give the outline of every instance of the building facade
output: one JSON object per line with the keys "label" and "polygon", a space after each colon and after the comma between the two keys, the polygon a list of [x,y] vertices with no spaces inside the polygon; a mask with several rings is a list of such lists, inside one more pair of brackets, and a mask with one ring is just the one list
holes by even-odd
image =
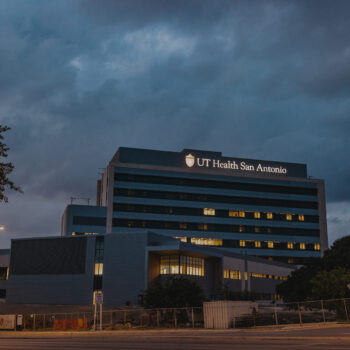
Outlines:
{"label": "building facade", "polygon": [[[119,148],[97,184],[97,207],[79,206],[80,215],[76,215],[65,213],[66,219],[83,225],[61,229],[63,234],[101,232],[111,233],[126,232],[143,229],[178,238],[184,242],[215,247],[232,252],[241,253],[299,265],[321,256],[328,246],[324,181],[308,177],[306,165],[290,163],[231,158],[222,156],[220,152],[210,152],[185,149],[181,152],[171,152],[125,148]],[[66,210],[75,211],[74,207]]]}
{"label": "building facade", "polygon": [[143,230],[116,234],[78,236],[74,237],[53,237],[12,240],[9,279],[8,277],[6,303],[88,305],[93,303],[94,293],[103,292],[105,305],[115,306],[136,305],[142,302],[143,292],[157,279],[163,280],[168,276],[185,276],[200,285],[208,299],[218,298],[223,290],[238,292],[246,291],[258,293],[262,299],[269,299],[276,295],[276,286],[284,280],[296,268],[291,265],[224,251],[220,249],[185,243],[170,237]]}
{"label": "building facade", "polygon": [[63,215],[61,237],[55,237],[12,240],[11,253],[0,254],[0,268],[6,279],[0,280],[0,289],[9,303],[91,304],[95,293],[103,292],[105,305],[138,304],[145,290],[157,279],[162,280],[168,276],[184,275],[201,285],[208,299],[217,298],[223,290],[256,292],[266,299],[276,294],[276,287],[299,265],[320,257],[328,247],[324,181],[307,177],[306,165],[290,163],[224,157],[221,153],[185,149],[181,153],[127,148],[119,148],[97,184],[97,205],[68,205]]}

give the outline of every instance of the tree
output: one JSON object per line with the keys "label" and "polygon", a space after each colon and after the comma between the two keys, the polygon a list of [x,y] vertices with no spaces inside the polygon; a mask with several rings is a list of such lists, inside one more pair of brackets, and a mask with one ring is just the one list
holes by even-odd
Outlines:
{"label": "tree", "polygon": [[170,276],[162,283],[161,278],[157,278],[155,282],[146,291],[144,297],[144,302],[146,307],[156,308],[157,307],[162,308],[177,307],[200,306],[204,299],[203,289],[194,281],[182,276]]}
{"label": "tree", "polygon": [[8,175],[14,170],[14,166],[11,162],[7,162],[7,163],[2,161],[3,158],[7,158],[9,149],[3,141],[4,139],[3,133],[11,129],[9,127],[0,125],[0,162],[0,202],[8,202],[8,198],[5,194],[6,187],[7,188],[17,191],[22,192],[20,188],[14,185],[14,184],[10,179],[9,181]]}
{"label": "tree", "polygon": [[350,282],[350,271],[344,268],[338,268],[330,271],[320,271],[315,277],[311,279],[312,291],[312,298],[320,300],[345,298],[350,296],[350,292],[347,286]]}
{"label": "tree", "polygon": [[[292,273],[288,280],[280,284],[277,288],[277,292],[282,296],[284,301],[288,302],[319,299],[320,295],[332,295],[329,289],[327,291],[325,286],[318,291],[314,284],[323,279],[324,283],[327,277],[337,285],[344,283],[350,270],[350,236],[346,236],[335,241],[330,249],[326,251],[323,257],[314,261],[314,263],[300,268]],[[335,270],[335,276],[331,275]],[[339,298],[342,294],[337,294]]]}

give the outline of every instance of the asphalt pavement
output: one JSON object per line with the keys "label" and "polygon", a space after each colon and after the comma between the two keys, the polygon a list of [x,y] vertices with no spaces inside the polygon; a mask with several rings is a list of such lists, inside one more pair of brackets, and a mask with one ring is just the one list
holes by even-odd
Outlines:
{"label": "asphalt pavement", "polygon": [[254,349],[296,349],[300,350],[309,349],[350,349],[350,326],[341,325],[327,327],[279,329],[229,330],[155,330],[99,332],[70,333],[38,332],[4,332],[0,333],[0,349],[110,349],[126,350],[133,349],[164,349],[168,350],[179,349],[183,350],[190,349],[197,350],[241,349],[245,350]]}

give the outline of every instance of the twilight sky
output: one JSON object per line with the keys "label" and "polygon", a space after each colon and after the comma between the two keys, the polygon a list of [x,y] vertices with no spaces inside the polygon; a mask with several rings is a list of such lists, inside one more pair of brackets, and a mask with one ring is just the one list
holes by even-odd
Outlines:
{"label": "twilight sky", "polygon": [[5,140],[11,149],[9,159],[17,166],[11,178],[25,191],[23,195],[8,191],[9,204],[0,203],[0,223],[7,228],[0,232],[0,249],[9,247],[11,238],[60,234],[61,215],[70,197],[95,197],[96,180],[119,146],[147,148],[176,151],[189,148],[219,151],[228,156],[307,163],[309,175],[326,179],[329,241],[350,234],[350,160],[350,1],[307,1],[141,0],[21,0],[1,0],[0,5],[0,123],[12,127]]}

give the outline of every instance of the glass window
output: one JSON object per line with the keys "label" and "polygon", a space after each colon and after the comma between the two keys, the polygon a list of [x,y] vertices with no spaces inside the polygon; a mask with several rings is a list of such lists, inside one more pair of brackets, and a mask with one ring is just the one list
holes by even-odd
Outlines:
{"label": "glass window", "polygon": [[292,214],[286,214],[286,220],[291,221],[292,219]]}
{"label": "glass window", "polygon": [[271,241],[266,242],[268,243],[268,248],[274,248],[274,243],[275,242]]}
{"label": "glass window", "polygon": [[300,243],[300,248],[301,250],[305,250],[306,248],[306,244],[304,243]]}
{"label": "glass window", "polygon": [[238,270],[234,270],[224,269],[224,278],[227,279],[233,279],[240,280],[241,278],[241,272]]}
{"label": "glass window", "polygon": [[208,225],[206,224],[198,224],[198,229],[201,230],[208,230]]}
{"label": "glass window", "polygon": [[273,219],[273,213],[269,212],[267,213],[266,214],[266,218],[269,219]]}
{"label": "glass window", "polygon": [[103,263],[95,263],[94,274],[95,275],[103,275]]}
{"label": "glass window", "polygon": [[260,219],[261,217],[261,213],[259,212],[254,212],[254,218],[256,219]]}
{"label": "glass window", "polygon": [[319,243],[315,243],[314,246],[314,250],[320,250],[320,244]]}
{"label": "glass window", "polygon": [[261,248],[261,242],[259,241],[255,241],[255,247],[257,248]]}
{"label": "glass window", "polygon": [[187,237],[182,237],[174,236],[173,238],[180,240],[182,242],[187,243]]}
{"label": "glass window", "polygon": [[245,247],[246,245],[246,241],[244,240],[240,240],[239,243],[240,247]]}
{"label": "glass window", "polygon": [[183,256],[174,255],[170,256],[160,256],[160,274],[183,274],[199,276],[204,276],[204,259],[196,257],[188,256]]}
{"label": "glass window", "polygon": [[260,228],[258,227],[254,227],[254,231],[255,233],[259,233],[260,232]]}
{"label": "glass window", "polygon": [[223,244],[223,240],[221,239],[203,238],[191,238],[191,243],[193,244],[200,245],[217,246],[222,246]]}
{"label": "glass window", "polygon": [[239,211],[237,211],[229,210],[229,216],[232,217],[239,217]]}
{"label": "glass window", "polygon": [[215,216],[215,209],[209,208],[204,208],[203,210],[203,214],[206,215]]}
{"label": "glass window", "polygon": [[289,249],[293,249],[294,248],[294,244],[292,242],[288,242],[287,244],[287,248]]}
{"label": "glass window", "polygon": [[299,214],[298,216],[298,220],[300,221],[304,221],[304,215],[303,214]]}
{"label": "glass window", "polygon": [[185,223],[180,223],[180,229],[187,229],[187,224]]}
{"label": "glass window", "polygon": [[239,226],[239,232],[244,232],[244,226]]}
{"label": "glass window", "polygon": [[245,217],[245,212],[243,211],[239,211],[239,217],[243,217],[241,218]]}
{"label": "glass window", "polygon": [[0,280],[7,280],[8,278],[8,269],[9,271],[8,267],[0,267]]}

